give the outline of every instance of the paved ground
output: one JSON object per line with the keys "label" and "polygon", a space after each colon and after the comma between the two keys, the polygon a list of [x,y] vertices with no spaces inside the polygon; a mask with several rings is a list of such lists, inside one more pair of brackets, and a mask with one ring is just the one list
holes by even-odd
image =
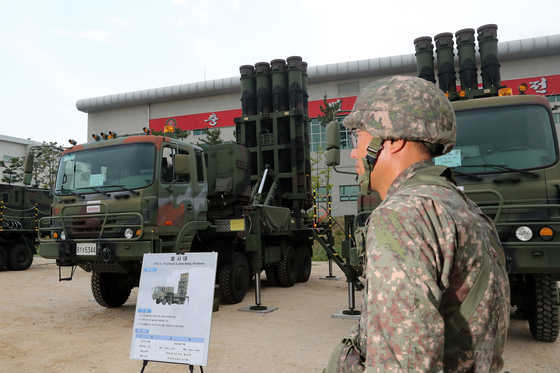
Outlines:
{"label": "paved ground", "polygon": [[[78,268],[72,282],[58,282],[58,268],[51,262],[38,257],[28,271],[0,271],[0,316],[0,372],[141,372],[142,361],[129,359],[135,308],[136,290],[124,307],[113,309],[102,308],[92,299],[89,274]],[[356,321],[333,318],[333,314],[347,307],[347,286],[344,280],[324,280],[319,278],[328,274],[327,262],[314,262],[311,278],[307,283],[298,283],[292,288],[267,287],[267,280],[263,280],[262,305],[278,307],[277,311],[264,315],[241,312],[237,310],[255,303],[253,286],[244,301],[236,305],[221,304],[218,312],[213,313],[208,367],[203,367],[206,373],[223,372],[321,372],[327,362],[333,348]],[[513,373],[560,372],[560,344],[535,342],[530,334],[527,322],[512,316],[505,359],[505,370]],[[144,372],[188,372],[188,367],[169,364],[149,363]],[[335,266],[334,275],[342,276],[341,272]],[[361,302],[361,293],[357,293],[357,301]]]}

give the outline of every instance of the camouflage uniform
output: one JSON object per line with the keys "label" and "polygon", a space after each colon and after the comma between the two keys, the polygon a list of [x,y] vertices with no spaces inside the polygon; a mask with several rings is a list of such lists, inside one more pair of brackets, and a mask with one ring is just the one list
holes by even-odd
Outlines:
{"label": "camouflage uniform", "polygon": [[[405,181],[422,169],[430,166],[431,162],[423,161],[413,165],[401,173],[391,186],[384,201],[370,217],[368,222],[366,278],[367,282],[357,340],[358,347],[366,357],[367,372],[436,371],[463,372],[495,372],[502,368],[503,342],[494,352],[494,340],[498,338],[505,343],[508,325],[509,307],[509,284],[499,254],[491,247],[487,234],[497,235],[492,223],[476,206],[457,191],[436,185],[430,185],[399,189]],[[445,341],[445,328],[444,319],[453,313],[465,298],[479,276],[485,245],[490,249],[493,268],[486,293],[474,316],[452,341]]]}
{"label": "camouflage uniform", "polygon": [[[368,219],[367,244],[366,284],[359,327],[353,338],[353,343],[361,353],[367,372],[498,372],[503,366],[502,355],[509,321],[509,284],[503,261],[503,251],[497,243],[498,253],[490,244],[490,234],[499,242],[498,235],[491,221],[449,181],[444,186],[431,184],[408,187],[404,184],[416,174],[434,166],[428,161],[420,161],[405,169],[392,183],[383,202]],[[360,128],[381,139],[403,139],[428,142],[436,155],[446,154],[454,146],[456,132],[454,113],[447,99],[434,85],[418,78],[406,77],[392,77],[375,82],[360,94],[353,111],[343,123],[350,128]],[[475,283],[481,271],[485,247],[488,251],[491,265],[487,289],[473,316],[453,339],[445,340],[446,325],[444,320],[457,310]],[[345,367],[357,365],[355,359],[348,361],[342,356],[337,368],[339,372],[350,371]]]}

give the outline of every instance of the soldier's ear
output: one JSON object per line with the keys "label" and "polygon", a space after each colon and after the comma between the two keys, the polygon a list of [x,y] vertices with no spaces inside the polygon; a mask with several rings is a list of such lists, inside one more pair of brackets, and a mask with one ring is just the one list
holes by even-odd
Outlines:
{"label": "soldier's ear", "polygon": [[386,151],[391,154],[394,154],[403,150],[409,143],[408,141],[401,139],[397,139],[399,140],[388,140],[384,141],[383,145],[384,151]]}

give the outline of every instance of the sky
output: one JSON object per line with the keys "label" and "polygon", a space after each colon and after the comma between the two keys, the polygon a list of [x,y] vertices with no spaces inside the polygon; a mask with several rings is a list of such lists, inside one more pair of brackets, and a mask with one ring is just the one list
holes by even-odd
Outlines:
{"label": "sky", "polygon": [[81,99],[196,82],[239,76],[239,66],[297,55],[312,66],[414,53],[414,38],[482,26],[491,23],[498,24],[498,41],[508,41],[560,34],[556,1],[532,0],[461,1],[285,0],[281,1],[259,0],[134,0],[99,0],[93,1],[57,0],[0,0],[0,135],[4,135],[67,145],[70,138],[79,142],[88,141],[87,114],[76,110],[76,101]]}

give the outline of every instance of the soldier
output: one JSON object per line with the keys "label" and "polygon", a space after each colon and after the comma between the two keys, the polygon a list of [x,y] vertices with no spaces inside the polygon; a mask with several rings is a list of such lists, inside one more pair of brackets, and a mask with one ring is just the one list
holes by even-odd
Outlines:
{"label": "soldier", "polygon": [[493,223],[456,185],[453,173],[449,168],[433,165],[432,158],[448,153],[454,146],[456,135],[455,114],[446,96],[430,82],[414,77],[396,76],[378,80],[362,91],[344,125],[354,132],[357,142],[352,152],[362,189],[377,190],[383,200],[368,219],[365,269],[366,285],[359,325],[334,352],[326,372],[497,372],[503,367],[503,353],[509,321],[509,286],[503,250]]}

